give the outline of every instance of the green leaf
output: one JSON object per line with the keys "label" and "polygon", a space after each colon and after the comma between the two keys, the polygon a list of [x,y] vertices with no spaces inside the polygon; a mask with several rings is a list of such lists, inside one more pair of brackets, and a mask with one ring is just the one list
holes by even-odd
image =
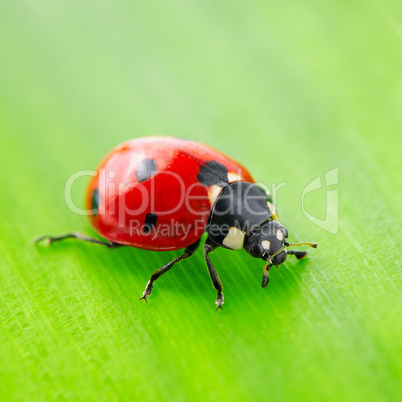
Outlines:
{"label": "green leaf", "polygon": [[[300,3],[191,1],[145,2],[46,1],[24,2],[5,0],[0,4],[0,161],[1,165],[0,264],[0,390],[1,400],[348,400],[399,400],[401,376],[401,155],[401,9],[395,1],[373,2]],[[177,256],[180,252],[151,252],[128,248],[112,250],[72,241],[45,247],[32,245],[34,236],[79,231],[94,235],[87,219],[68,210],[64,198],[64,185],[73,172],[94,168],[110,149],[126,139],[157,134],[178,136],[207,143],[246,165],[257,180],[273,189],[286,182],[276,193],[280,221],[289,229],[290,241],[317,241],[321,246],[302,261],[289,258],[279,270],[271,269],[269,287],[261,289],[263,263],[242,252],[217,249],[211,257],[224,284],[224,311],[215,311],[215,296],[201,252],[182,262],[157,282],[148,304],[138,301],[152,271]],[[334,223],[333,234],[302,212],[302,190],[319,176],[323,187],[305,195],[304,207],[308,214]],[[73,200],[81,207],[88,179],[83,177],[73,187]],[[325,187],[325,173],[338,168],[339,182]]]}

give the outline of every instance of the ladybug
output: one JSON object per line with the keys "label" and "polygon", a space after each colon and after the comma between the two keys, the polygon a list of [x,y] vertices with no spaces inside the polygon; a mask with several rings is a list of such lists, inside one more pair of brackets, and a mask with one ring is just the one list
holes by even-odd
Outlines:
{"label": "ladybug", "polygon": [[278,222],[276,211],[269,192],[258,186],[248,171],[242,165],[221,153],[201,143],[170,137],[149,137],[131,140],[120,145],[110,152],[100,165],[89,184],[86,201],[91,223],[95,229],[107,242],[92,238],[75,232],[56,237],[44,236],[37,238],[36,242],[46,240],[50,243],[70,238],[96,243],[112,248],[128,246],[157,251],[184,249],[184,252],[153,273],[140,299],[148,300],[156,280],[176,263],[193,255],[199,245],[203,233],[207,232],[208,236],[203,246],[206,264],[214,287],[217,291],[216,308],[221,308],[224,301],[222,282],[208,255],[218,247],[234,250],[245,249],[252,257],[264,259],[262,287],[267,286],[269,268],[283,264],[289,254],[294,255],[299,259],[304,258],[308,252],[287,250],[286,247],[305,244],[317,248],[317,243],[305,243],[291,244],[287,241],[288,233],[285,227]]}

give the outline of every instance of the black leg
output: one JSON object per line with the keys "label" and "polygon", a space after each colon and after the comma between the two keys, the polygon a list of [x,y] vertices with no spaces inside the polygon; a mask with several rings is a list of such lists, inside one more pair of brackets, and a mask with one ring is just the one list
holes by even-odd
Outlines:
{"label": "black leg", "polygon": [[287,250],[287,254],[290,255],[295,255],[297,259],[301,259],[307,256],[308,253],[305,251],[301,251]]}
{"label": "black leg", "polygon": [[268,273],[273,264],[272,263],[268,263],[264,266],[263,273],[262,286],[263,288],[267,286],[269,282],[269,278]]}
{"label": "black leg", "polygon": [[57,241],[61,241],[66,239],[73,238],[82,241],[90,242],[93,243],[106,246],[109,248],[115,248],[119,247],[124,246],[124,245],[116,243],[110,241],[108,242],[99,240],[76,232],[73,232],[68,234],[57,236],[51,237],[53,236],[46,236],[48,235],[37,237],[34,241],[36,244],[40,242],[45,240],[50,244]]}
{"label": "black leg", "polygon": [[183,254],[175,258],[171,261],[162,267],[156,270],[151,276],[146,286],[142,296],[140,300],[145,299],[143,300],[147,301],[147,297],[151,295],[152,290],[154,281],[155,281],[162,275],[171,269],[175,263],[191,256],[196,250],[200,243],[200,239],[198,241],[186,248]]}
{"label": "black leg", "polygon": [[208,239],[204,246],[204,254],[209,273],[214,287],[217,291],[217,298],[215,303],[217,304],[217,309],[222,309],[222,305],[224,302],[224,297],[222,291],[223,287],[220,278],[211,261],[208,254],[213,251],[216,247],[214,244],[208,242]]}

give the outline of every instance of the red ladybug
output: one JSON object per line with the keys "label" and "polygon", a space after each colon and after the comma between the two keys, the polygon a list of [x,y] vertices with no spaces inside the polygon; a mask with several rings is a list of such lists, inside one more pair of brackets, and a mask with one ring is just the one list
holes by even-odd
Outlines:
{"label": "red ladybug", "polygon": [[[177,262],[191,256],[199,245],[202,234],[207,231],[208,237],[204,245],[205,260],[217,295],[216,304],[221,309],[224,300],[221,281],[208,255],[218,246],[233,250],[245,249],[251,256],[265,260],[262,287],[268,284],[268,271],[272,265],[278,266],[284,262],[288,254],[293,254],[299,259],[306,256],[306,251],[287,251],[285,247],[294,246],[286,241],[288,234],[286,228],[279,223],[269,192],[256,185],[251,175],[243,166],[221,153],[201,143],[169,137],[148,137],[129,141],[115,148],[103,161],[89,184],[87,195],[87,208],[91,211],[90,220],[96,230],[107,242],[91,238],[75,232],[57,237],[45,236],[38,238],[37,242],[46,239],[50,242],[71,238],[92,242],[113,248],[125,245],[155,251],[185,249],[183,253],[153,273],[140,299],[146,299],[151,293],[154,282]],[[317,247],[316,243],[298,243],[312,246]]]}

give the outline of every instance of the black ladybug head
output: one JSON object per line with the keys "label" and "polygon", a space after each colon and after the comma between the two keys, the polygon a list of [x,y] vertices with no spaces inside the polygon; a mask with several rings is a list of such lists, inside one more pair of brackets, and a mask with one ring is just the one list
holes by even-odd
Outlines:
{"label": "black ladybug head", "polygon": [[284,262],[285,262],[287,254],[285,248],[286,239],[288,235],[286,228],[278,222],[274,220],[269,220],[260,226],[254,229],[247,234],[245,238],[244,247],[249,254],[256,258],[260,258],[276,266],[278,266]]}

